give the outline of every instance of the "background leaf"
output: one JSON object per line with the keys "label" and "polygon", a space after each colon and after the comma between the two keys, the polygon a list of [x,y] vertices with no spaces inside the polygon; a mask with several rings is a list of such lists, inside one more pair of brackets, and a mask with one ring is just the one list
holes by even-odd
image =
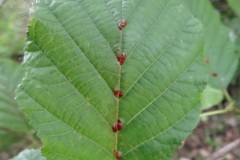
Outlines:
{"label": "background leaf", "polygon": [[[219,13],[212,7],[211,3],[207,0],[200,0],[202,1],[194,0],[182,0],[185,6],[202,22],[204,30],[204,45],[205,61],[209,66],[209,79],[208,83],[209,87],[213,88],[218,89],[222,92],[228,86],[232,79],[234,75],[237,68],[238,64],[239,55],[235,51],[235,40],[230,36],[233,34],[232,31],[225,27],[222,23],[220,19]],[[202,101],[210,101],[206,99]]]}
{"label": "background leaf", "polygon": [[23,73],[22,69],[19,64],[10,60],[4,59],[0,60],[0,111],[0,130],[2,129],[17,132],[25,132],[29,130],[26,120],[23,114],[19,109],[17,104],[15,100],[15,90],[20,82],[22,77],[23,77]]}
{"label": "background leaf", "polygon": [[[26,53],[24,60],[24,65],[26,72],[24,80],[18,91],[18,100],[31,120],[31,124],[39,130],[39,136],[44,143],[43,154],[47,159],[62,160],[70,159],[74,160],[78,159],[91,160],[97,159],[114,160],[113,149],[122,151],[123,160],[170,159],[172,153],[197,124],[200,111],[199,105],[200,95],[205,85],[206,78],[202,55],[202,27],[199,21],[192,16],[177,0],[154,0],[150,2],[142,0],[120,1],[116,0],[66,1],[57,1],[45,0],[37,3],[34,7],[29,29]],[[119,117],[124,125],[124,129],[117,133],[112,133],[111,125],[116,122]],[[122,52],[126,53],[127,59],[122,67],[117,63],[116,55]],[[126,94],[119,100],[112,93],[115,88],[119,88]],[[123,32],[119,31],[118,26],[122,19],[126,19],[128,24]]]}
{"label": "background leaf", "polygon": [[238,0],[228,0],[228,3],[229,5],[238,16],[240,16],[240,1]]}
{"label": "background leaf", "polygon": [[215,106],[219,104],[220,104],[224,97],[223,92],[221,90],[213,88],[209,86],[207,86],[203,92],[202,97],[202,107],[203,105],[202,109],[207,109],[213,107],[211,106]]}
{"label": "background leaf", "polygon": [[[236,17],[228,21],[226,21],[226,25],[233,30],[232,34],[231,35],[232,39],[234,39],[236,46],[235,52],[239,55],[240,55],[240,18],[238,17]],[[232,82],[236,84],[238,76],[240,75],[240,67],[238,63],[238,65],[237,70],[233,79]]]}

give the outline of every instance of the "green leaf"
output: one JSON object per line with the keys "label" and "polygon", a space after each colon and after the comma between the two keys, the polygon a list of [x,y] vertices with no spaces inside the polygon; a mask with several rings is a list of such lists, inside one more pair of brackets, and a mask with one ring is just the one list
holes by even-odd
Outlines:
{"label": "green leaf", "polygon": [[224,97],[224,95],[222,91],[218,89],[213,88],[209,86],[207,86],[204,91],[202,95],[202,107],[203,105],[202,109],[207,109],[212,107],[221,103]]}
{"label": "green leaf", "polygon": [[21,152],[15,157],[10,160],[45,160],[47,159],[41,156],[41,152],[40,149],[27,149],[25,150],[24,150]]}
{"label": "green leaf", "polygon": [[[224,26],[221,21],[219,13],[214,9],[209,0],[181,0],[187,8],[202,22],[204,30],[204,45],[205,61],[208,65],[209,75],[208,85],[213,89],[220,90],[217,92],[223,92],[227,87],[231,81],[234,75],[238,65],[239,56],[236,54],[234,40],[231,36],[232,36],[233,32]],[[204,95],[202,101],[203,105],[207,100],[210,105],[210,99]],[[216,101],[213,98],[211,104],[215,104]],[[208,92],[206,89],[204,93]],[[218,102],[221,102],[220,98]],[[202,106],[205,107],[210,107],[208,106]]]}
{"label": "green leaf", "polygon": [[240,16],[240,1],[238,0],[228,0],[228,3],[229,5],[238,16]]}
{"label": "green leaf", "polygon": [[[48,160],[74,160],[78,159],[89,160],[115,160],[113,150],[122,151],[122,160],[170,159],[173,151],[180,145],[182,140],[192,131],[198,121],[200,112],[200,97],[206,81],[205,68],[201,58],[202,42],[202,24],[190,14],[178,0],[154,0],[150,1],[140,0],[121,1],[115,0],[81,0],[62,1],[47,0],[38,2],[32,10],[33,12],[29,27],[28,38],[24,65],[26,72],[24,80],[18,90],[18,100],[30,119],[33,126],[38,129],[38,134],[44,143],[43,154]],[[114,134],[111,127],[120,118],[125,128]],[[115,57],[122,52],[126,53],[127,60],[121,67]],[[113,95],[114,88],[120,89],[125,93],[120,100]],[[127,20],[127,25],[121,33],[118,28],[122,18]]]}
{"label": "green leaf", "polygon": [[[238,17],[236,18],[234,18],[226,22],[227,26],[233,30],[232,34],[231,35],[232,39],[234,39],[236,46],[235,52],[239,55],[240,55],[240,18]],[[234,77],[232,81],[233,83],[237,83],[237,80],[240,74],[240,64],[238,64],[237,70]]]}
{"label": "green leaf", "polygon": [[17,104],[15,100],[15,91],[23,76],[23,71],[19,64],[15,62],[8,60],[0,59],[0,111],[0,128],[6,129],[10,131],[19,132],[24,132],[28,131],[29,127],[28,128],[27,122],[24,115],[23,114],[19,109]]}
{"label": "green leaf", "polygon": [[[221,90],[226,88],[230,82],[236,70],[238,63],[238,55],[233,51],[235,50],[234,39],[230,38],[232,31],[225,27],[221,22],[219,13],[214,9],[209,0],[182,0],[192,13],[202,22],[204,30],[204,53],[206,54],[206,58],[209,62],[209,70],[210,78],[208,82],[210,86]],[[214,77],[214,73],[216,73],[215,75]]]}
{"label": "green leaf", "polygon": [[228,27],[232,29],[233,31],[232,35],[232,39],[235,41],[236,45],[236,51],[239,55],[240,53],[240,17],[238,18],[239,17],[235,18],[234,18],[227,22]]}

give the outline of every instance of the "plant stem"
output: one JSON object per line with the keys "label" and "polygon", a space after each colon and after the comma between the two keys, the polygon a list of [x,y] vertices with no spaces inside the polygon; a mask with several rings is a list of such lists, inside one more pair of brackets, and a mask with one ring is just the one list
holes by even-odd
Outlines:
{"label": "plant stem", "polygon": [[230,95],[229,94],[227,90],[224,90],[224,95],[225,97],[229,103],[229,104],[233,104],[234,102],[234,101]]}
{"label": "plant stem", "polygon": [[235,102],[229,94],[227,90],[224,90],[224,95],[226,99],[228,102],[228,106],[224,109],[213,111],[206,112],[201,114],[200,117],[203,117],[215,115],[222,114],[230,112],[236,112],[240,113],[240,111],[234,106],[235,104]]}
{"label": "plant stem", "polygon": [[208,158],[207,160],[214,160],[218,159],[222,157],[231,151],[236,148],[238,148],[239,145],[240,147],[240,138],[236,140],[235,140],[229,144],[220,149],[214,153],[209,157]]}
{"label": "plant stem", "polygon": [[219,110],[207,112],[201,114],[200,117],[204,117],[209,116],[221,114],[229,112],[233,112],[235,110],[232,108],[228,107],[225,109]]}

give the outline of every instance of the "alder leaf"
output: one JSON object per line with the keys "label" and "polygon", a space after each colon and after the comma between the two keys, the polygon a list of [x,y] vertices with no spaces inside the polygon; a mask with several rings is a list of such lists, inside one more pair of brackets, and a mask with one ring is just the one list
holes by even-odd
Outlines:
{"label": "alder leaf", "polygon": [[[49,160],[115,160],[116,151],[121,152],[123,160],[147,160],[172,159],[172,153],[197,124],[199,118],[201,93],[205,85],[206,80],[205,67],[202,56],[202,24],[188,12],[178,0],[154,0],[150,1],[140,0],[71,0],[67,1],[43,0],[36,3],[33,8],[29,28],[26,51],[23,64],[26,71],[24,79],[18,90],[18,95],[17,99],[30,119],[32,124],[38,131],[38,135],[43,142],[44,146],[41,153]],[[124,124],[124,128],[115,134],[112,130],[112,125],[116,123],[118,119]],[[117,61],[117,56],[123,52],[126,54],[126,62],[121,66]],[[125,94],[121,99],[115,97],[113,93],[114,89],[119,89]],[[118,26],[124,18],[127,22],[127,26],[121,31]]]}
{"label": "alder leaf", "polygon": [[[208,64],[208,69],[209,77],[208,84],[210,88],[215,89],[215,92],[220,92],[224,93],[224,91],[227,87],[231,81],[236,71],[238,64],[239,59],[239,55],[235,51],[236,48],[234,38],[232,38],[233,32],[222,24],[219,13],[215,10],[209,0],[182,0],[185,6],[201,21],[203,25],[204,35],[204,45],[205,63]],[[216,104],[216,98],[220,104],[224,97],[219,95],[220,93],[215,95],[215,98],[211,97],[211,98],[204,96],[202,101],[204,105],[208,100],[208,104]],[[206,96],[206,94],[212,94],[208,87],[204,92]],[[203,106],[203,108],[210,107],[212,106]]]}

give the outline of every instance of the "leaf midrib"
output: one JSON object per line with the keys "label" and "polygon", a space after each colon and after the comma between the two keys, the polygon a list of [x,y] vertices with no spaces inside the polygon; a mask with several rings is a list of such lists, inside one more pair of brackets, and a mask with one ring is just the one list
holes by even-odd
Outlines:
{"label": "leaf midrib", "polygon": [[[121,83],[122,69],[122,65],[119,65],[119,69],[118,73],[119,71],[118,75],[119,73],[118,80],[118,89],[121,90]],[[117,110],[115,123],[117,123],[118,119],[119,119],[120,107],[120,100],[119,98],[121,97],[117,98]],[[120,30],[120,47],[123,52],[124,52],[123,41],[123,34],[124,28],[121,32]],[[114,148],[115,148],[118,153],[118,132],[119,132],[118,130],[115,134],[115,143],[116,143]],[[123,0],[119,1],[121,2],[121,20],[123,20]],[[116,160],[118,159],[115,156]]]}

